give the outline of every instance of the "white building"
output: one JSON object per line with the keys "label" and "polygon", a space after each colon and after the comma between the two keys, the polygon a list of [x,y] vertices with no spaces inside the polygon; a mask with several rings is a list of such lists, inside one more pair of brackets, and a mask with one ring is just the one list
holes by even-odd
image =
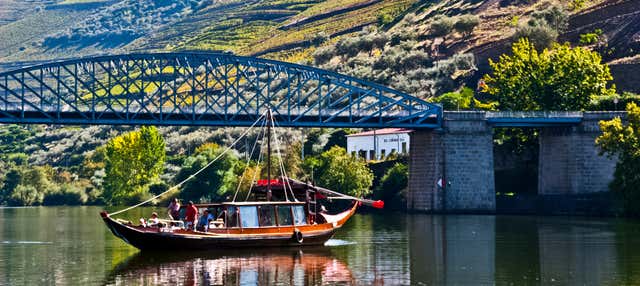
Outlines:
{"label": "white building", "polygon": [[397,128],[387,128],[385,129],[381,129],[347,135],[347,152],[354,155],[367,160],[379,160],[393,153],[405,154],[409,152],[409,134],[412,130]]}

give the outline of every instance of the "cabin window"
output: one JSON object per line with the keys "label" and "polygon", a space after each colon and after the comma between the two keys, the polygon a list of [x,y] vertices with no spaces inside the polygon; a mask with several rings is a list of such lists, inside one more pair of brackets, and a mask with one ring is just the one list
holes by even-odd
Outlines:
{"label": "cabin window", "polygon": [[290,206],[279,206],[277,207],[278,215],[278,224],[281,226],[285,226],[292,225],[292,217],[291,210]]}
{"label": "cabin window", "polygon": [[241,224],[243,228],[247,228],[258,227],[258,215],[257,211],[256,206],[240,206],[239,208],[240,212]]}
{"label": "cabin window", "polygon": [[275,226],[276,224],[275,210],[274,206],[270,205],[265,205],[259,207],[260,218],[259,223],[260,226]]}
{"label": "cabin window", "polygon": [[402,142],[402,153],[407,153],[407,144],[406,142]]}
{"label": "cabin window", "polygon": [[238,214],[239,212],[237,207],[233,206],[229,206],[227,207],[226,220],[226,226],[229,228],[235,227],[239,227],[238,218]]}
{"label": "cabin window", "polygon": [[304,206],[293,206],[294,222],[295,225],[303,225],[307,224],[307,220],[304,209]]}

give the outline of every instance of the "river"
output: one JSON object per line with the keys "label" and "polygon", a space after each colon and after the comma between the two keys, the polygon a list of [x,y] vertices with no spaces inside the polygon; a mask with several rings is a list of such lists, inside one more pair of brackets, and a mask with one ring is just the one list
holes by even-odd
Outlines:
{"label": "river", "polygon": [[[100,207],[40,207],[36,208],[0,208],[0,285],[222,285],[264,285],[268,284],[289,285],[434,285],[480,285],[484,284],[517,285],[592,285],[640,283],[640,222],[622,219],[473,215],[441,215],[372,213],[355,215],[324,247],[281,249],[227,250],[185,253],[142,253],[113,236],[106,228],[99,217]],[[152,210],[141,209],[127,215],[133,219]]]}

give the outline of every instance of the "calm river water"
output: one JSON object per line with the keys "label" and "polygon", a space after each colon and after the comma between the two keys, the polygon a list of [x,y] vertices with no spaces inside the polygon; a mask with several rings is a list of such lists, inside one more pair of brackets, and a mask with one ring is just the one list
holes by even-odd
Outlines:
{"label": "calm river water", "polygon": [[[56,208],[0,208],[0,285],[157,285],[256,285],[276,284],[285,285],[409,285],[463,285],[500,284],[527,285],[548,284],[567,285],[640,284],[640,222],[617,219],[510,216],[367,214],[357,215],[324,247],[308,249],[262,249],[238,251],[151,254],[139,252],[113,236],[100,221],[98,207],[60,207]],[[129,217],[139,217],[140,213],[131,213]],[[150,209],[138,210],[147,213]]]}

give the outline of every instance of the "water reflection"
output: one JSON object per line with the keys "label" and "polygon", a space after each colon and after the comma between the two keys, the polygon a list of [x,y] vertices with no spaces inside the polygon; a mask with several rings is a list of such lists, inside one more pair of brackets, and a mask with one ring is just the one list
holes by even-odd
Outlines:
{"label": "water reflection", "polygon": [[275,285],[314,285],[339,284],[348,285],[356,283],[352,274],[345,263],[332,256],[330,249],[326,248],[310,249],[291,249],[258,251],[248,250],[222,251],[199,253],[138,253],[116,266],[107,279],[106,284],[111,285]]}
{"label": "water reflection", "polygon": [[[34,208],[0,209],[0,285],[35,285],[50,284],[69,285],[220,284],[249,284],[313,285],[334,284],[384,285],[477,285],[481,284],[544,285],[631,285],[640,282],[640,224],[637,220],[588,218],[470,215],[452,215],[360,214],[353,217],[325,247],[309,249],[262,250],[180,254],[172,253],[140,253],[111,234],[100,220],[97,207],[61,207],[57,208]],[[148,215],[153,209],[136,209],[127,215],[132,219]]]}
{"label": "water reflection", "polygon": [[[630,246],[639,242],[638,231],[638,224],[623,220],[578,218],[511,216],[415,216],[410,218],[408,230],[411,258],[411,280],[413,284],[492,284],[537,285],[557,284],[564,285],[592,285],[636,283],[640,277],[633,276],[634,272],[640,271],[640,254],[637,247]],[[620,252],[621,246],[626,250]]]}

